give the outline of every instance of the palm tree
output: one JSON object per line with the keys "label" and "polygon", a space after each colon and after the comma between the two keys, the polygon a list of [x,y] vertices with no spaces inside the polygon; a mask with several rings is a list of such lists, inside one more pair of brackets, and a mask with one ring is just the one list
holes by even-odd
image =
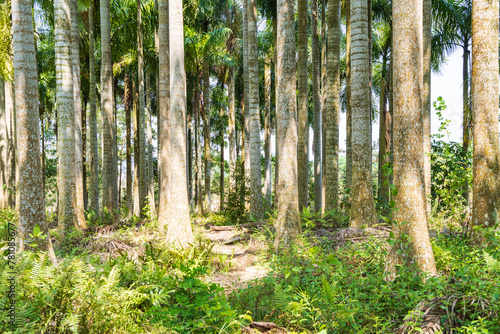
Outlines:
{"label": "palm tree", "polygon": [[116,152],[114,148],[116,145],[116,137],[114,113],[113,102],[113,73],[112,68],[111,45],[110,8],[110,0],[100,0],[101,47],[101,93],[102,129],[103,152],[102,171],[103,203],[103,207],[112,210],[118,208],[117,196],[118,192],[117,185],[117,175]]}
{"label": "palm tree", "polygon": [[[498,113],[499,98],[498,94],[499,86],[498,74],[499,70],[498,53],[499,24],[498,20],[499,12],[499,5],[498,1],[474,0],[472,10],[472,47],[473,51],[472,64],[472,103],[474,111],[473,133],[474,137],[473,154],[473,198],[472,221],[473,227],[493,227],[497,221],[498,185],[499,161],[500,155],[498,137],[499,126]],[[471,237],[474,243],[482,244],[484,240],[482,233],[473,228]]]}
{"label": "palm tree", "polygon": [[338,205],[338,146],[339,134],[338,130],[340,107],[340,0],[330,0],[328,4],[328,28],[329,32],[328,36],[327,61],[327,88],[328,92],[327,103],[325,110],[326,114],[325,121],[325,167],[324,171],[326,175],[325,196],[325,211],[330,211],[336,209]]}
{"label": "palm tree", "polygon": [[294,2],[289,0],[277,0],[277,7],[277,74],[277,107],[278,145],[277,149],[280,153],[278,195],[278,216],[276,225],[275,248],[282,246],[286,248],[291,246],[294,240],[301,232],[301,228],[298,207],[297,168],[297,129],[296,114],[297,110],[296,101],[295,35],[294,26]]}
{"label": "palm tree", "polygon": [[352,117],[351,94],[351,0],[345,0],[346,22],[346,83],[345,87],[346,109],[346,188],[351,189],[352,183]]}
{"label": "palm tree", "polygon": [[148,203],[154,216],[156,214],[156,210],[154,190],[154,175],[153,150],[152,121],[151,104],[150,85],[150,78],[151,74],[147,72],[145,82],[146,103],[147,119],[147,143],[148,167],[147,180],[148,178],[147,186],[149,202]]}
{"label": "palm tree", "polygon": [[133,198],[133,189],[132,160],[132,123],[131,110],[133,101],[130,76],[128,72],[125,72],[124,77],[124,105],[126,121],[126,205],[130,213],[133,212],[133,207],[134,203]]}
{"label": "palm tree", "polygon": [[[20,250],[25,249],[25,241],[29,243],[29,235],[34,229],[38,225],[41,230],[48,234],[45,212],[40,153],[40,141],[37,70],[33,25],[31,0],[13,0],[11,5],[12,17],[13,45],[13,57],[14,79],[16,92],[15,101],[17,124],[17,140],[19,171],[18,187],[19,197],[19,222],[18,231],[20,243]],[[49,251],[50,256],[54,262],[55,257],[49,237],[47,243],[43,243],[42,248]],[[67,66],[69,66],[69,59],[66,59]]]}
{"label": "palm tree", "polygon": [[308,87],[309,89],[308,80],[308,15],[307,0],[298,0],[298,39],[297,43],[298,53],[297,73],[298,91],[298,172],[299,209],[301,212],[303,208],[308,206]]}
{"label": "palm tree", "polygon": [[432,29],[432,0],[423,0],[423,87],[422,91],[423,115],[424,156],[424,176],[425,184],[426,206],[426,210],[428,217],[430,217],[431,211],[431,157],[431,86],[431,51]]}
{"label": "palm tree", "polygon": [[321,157],[321,112],[320,89],[320,71],[318,21],[318,0],[311,0],[311,35],[312,57],[312,68],[313,100],[313,113],[314,135],[313,143],[314,163],[315,200],[315,212],[321,212],[322,202],[322,180]]}
{"label": "palm tree", "polygon": [[264,151],[265,169],[264,178],[265,176],[264,186],[265,202],[266,208],[271,208],[271,192],[272,194],[271,186],[272,188],[271,181],[271,66],[269,57],[266,57],[265,61],[264,70],[264,85],[265,105],[264,134],[265,137],[264,142]]}
{"label": "palm tree", "polygon": [[169,36],[170,100],[170,150],[171,156],[162,158],[170,158],[170,173],[171,177],[170,182],[171,187],[169,203],[171,207],[168,218],[167,242],[177,243],[181,246],[186,246],[193,241],[193,237],[189,213],[189,206],[187,193],[186,156],[186,132],[185,128],[186,120],[186,77],[184,59],[183,11],[182,0],[170,0],[168,3],[169,25]]}
{"label": "palm tree", "polygon": [[89,67],[90,87],[89,91],[90,99],[89,126],[90,156],[90,198],[89,207],[95,211],[99,211],[99,202],[98,157],[97,119],[96,106],[96,82],[95,73],[94,38],[94,1],[92,1],[89,11]]}
{"label": "palm tree", "polygon": [[260,125],[259,96],[258,52],[257,33],[257,10],[255,0],[247,0],[248,44],[248,95],[245,96],[245,103],[248,99],[248,111],[246,114],[249,120],[245,120],[249,127],[249,145],[250,171],[250,213],[254,215],[255,219],[260,220],[263,216],[263,200],[261,182],[261,168]]}
{"label": "palm tree", "polygon": [[[398,190],[395,200],[398,210],[393,214],[396,223],[393,227],[393,231],[396,238],[388,257],[388,265],[389,279],[394,277],[396,264],[410,264],[415,263],[422,272],[432,275],[437,274],[427,226],[424,169],[422,105],[422,93],[421,86],[423,78],[423,66],[422,33],[423,15],[422,0],[393,0],[393,47],[394,123],[394,183]],[[408,236],[403,241],[403,235]]]}
{"label": "palm tree", "polygon": [[55,17],[55,44],[56,66],[56,91],[58,134],[58,146],[57,148],[59,168],[58,173],[58,188],[59,198],[58,223],[63,234],[66,235],[73,227],[77,225],[75,189],[75,120],[74,99],[72,69],[72,56],[71,52],[72,48],[71,40],[72,36],[70,10],[71,5],[70,0],[59,0],[54,3]]}
{"label": "palm tree", "polygon": [[351,68],[351,89],[352,125],[352,182],[350,220],[350,227],[375,224],[376,218],[374,205],[371,172],[372,153],[371,144],[371,120],[369,74],[370,64],[369,47],[368,0],[351,0]]}
{"label": "palm tree", "polygon": [[84,199],[85,189],[83,171],[83,155],[82,124],[82,109],[81,96],[80,73],[80,53],[79,22],[79,17],[77,0],[70,0],[71,20],[71,51],[73,78],[73,92],[74,116],[75,126],[74,124],[75,137],[74,141],[75,147],[75,158],[74,162],[75,176],[75,189],[76,201],[75,205],[77,224],[79,228],[85,228],[86,224],[84,212]]}
{"label": "palm tree", "polygon": [[14,127],[15,117],[13,100],[14,96],[13,91],[13,84],[7,78],[3,79],[0,75],[0,168],[2,171],[0,174],[0,184],[4,185],[0,191],[0,209],[3,209],[15,206],[15,199],[11,190],[15,188],[15,147],[16,149]]}
{"label": "palm tree", "polygon": [[207,212],[211,212],[211,165],[210,142],[210,85],[209,81],[210,75],[210,65],[208,61],[208,52],[204,56],[205,61],[203,61],[203,121],[204,143],[204,163],[205,171],[204,186],[204,205]]}

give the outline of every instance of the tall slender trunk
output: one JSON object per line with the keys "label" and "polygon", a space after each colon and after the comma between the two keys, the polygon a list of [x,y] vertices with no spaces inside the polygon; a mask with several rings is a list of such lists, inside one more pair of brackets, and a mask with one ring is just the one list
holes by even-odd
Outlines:
{"label": "tall slender trunk", "polygon": [[[473,128],[474,145],[473,150],[473,199],[472,220],[473,226],[493,227],[498,220],[498,202],[499,198],[498,189],[499,158],[500,154],[498,137],[499,127],[498,113],[499,99],[498,93],[499,87],[498,41],[499,37],[499,5],[498,1],[474,0],[472,6],[472,48],[473,52],[472,65],[472,102],[474,115]],[[481,246],[485,240],[480,231],[473,229],[471,236],[474,243]]]}
{"label": "tall slender trunk", "polygon": [[264,134],[265,138],[264,142],[265,166],[265,179],[264,183],[265,205],[266,208],[269,209],[271,205],[271,138],[271,121],[270,117],[271,109],[271,67],[269,63],[268,64],[269,59],[267,59],[265,65],[264,75],[265,107],[265,113]]}
{"label": "tall slender trunk", "polygon": [[313,109],[313,117],[314,135],[313,142],[314,164],[315,205],[314,211],[317,213],[321,212],[322,204],[322,179],[321,156],[321,136],[321,111],[320,88],[320,59],[319,46],[318,23],[318,0],[311,0],[311,33],[312,55],[312,59]]}
{"label": "tall slender trunk", "polygon": [[422,0],[398,0],[393,3],[393,18],[394,104],[394,183],[398,190],[395,200],[398,209],[394,214],[394,218],[397,223],[393,227],[395,241],[388,255],[387,269],[390,279],[394,278],[396,264],[415,265],[423,272],[432,275],[437,275],[432,248],[429,237],[427,223],[424,172],[422,102],[423,64],[422,49],[422,33],[423,15]]}
{"label": "tall slender trunk", "polygon": [[327,113],[326,115],[327,97],[327,38],[326,29],[327,25],[326,18],[326,0],[322,0],[321,25],[322,42],[321,57],[321,102],[322,124],[321,134],[322,140],[322,209],[322,213],[326,212],[325,211],[326,195],[326,182],[327,184],[326,175],[326,121]]}
{"label": "tall slender trunk", "polygon": [[[245,178],[242,180],[243,184],[242,190],[245,191],[246,185],[244,180],[248,177],[250,177],[250,123],[251,115],[250,117],[249,94],[249,63],[248,54],[249,50],[248,45],[248,15],[247,0],[244,0],[242,7],[242,31],[243,53],[243,66],[244,88],[244,106],[242,114],[243,120],[243,129],[242,136],[243,140],[242,151],[242,158],[244,161]],[[249,210],[249,203],[245,201],[245,205]]]}
{"label": "tall slender trunk", "polygon": [[187,127],[188,129],[187,135],[188,143],[188,196],[189,200],[190,210],[193,210],[193,169],[193,147],[192,140],[193,142],[192,135],[192,123],[193,113],[192,113],[188,115]]}
{"label": "tall slender trunk", "polygon": [[130,77],[130,76],[126,71],[124,81],[124,104],[126,119],[126,204],[129,211],[131,214],[133,211],[133,191],[132,184],[133,180],[132,163],[132,132],[131,111],[133,100]]}
{"label": "tall slender trunk", "polygon": [[[16,83],[15,102],[17,124],[17,140],[19,171],[19,222],[18,229],[19,251],[28,248],[24,243],[25,240],[29,242],[31,234],[36,224],[48,235],[43,192],[40,158],[40,133],[39,124],[38,95],[37,68],[33,28],[32,8],[29,1],[13,0],[11,8],[12,16],[14,82]],[[48,251],[51,259],[55,263],[55,257],[50,238],[48,238],[48,243],[42,242],[41,248]]]}
{"label": "tall slender trunk", "polygon": [[98,150],[97,125],[96,98],[96,87],[95,66],[94,43],[94,3],[92,0],[89,12],[89,66],[90,86],[89,93],[90,99],[89,122],[90,157],[90,196],[89,207],[97,212],[99,209],[98,159],[99,159]]}
{"label": "tall slender trunk", "polygon": [[140,161],[141,157],[141,146],[139,130],[139,113],[140,113],[138,103],[139,98],[137,90],[137,84],[134,80],[132,84],[133,106],[133,143],[134,141],[133,151],[134,155],[133,160],[134,164],[133,171],[133,212],[138,218],[142,213],[140,191],[141,167]]}
{"label": "tall slender trunk", "polygon": [[275,168],[274,191],[274,203],[273,201],[274,208],[278,208],[278,202],[279,198],[278,194],[279,174],[279,157],[278,144],[278,140],[279,134],[278,136],[277,115],[276,110],[278,94],[277,87],[278,78],[277,77],[277,51],[276,47],[278,39],[277,32],[277,17],[275,17],[273,21],[273,31],[274,51],[274,55],[273,59],[274,63],[275,93],[275,115],[274,119],[275,141]]}
{"label": "tall slender trunk", "polygon": [[423,87],[422,91],[423,115],[424,156],[424,171],[426,202],[426,213],[429,218],[431,214],[431,134],[431,51],[432,29],[432,0],[423,0]]}
{"label": "tall slender trunk", "polygon": [[138,74],[137,78],[138,90],[138,117],[137,122],[139,145],[139,182],[139,212],[140,216],[143,216],[143,210],[146,203],[146,198],[148,194],[147,185],[147,152],[145,128],[146,124],[145,117],[145,105],[144,82],[143,46],[142,25],[141,0],[137,0],[137,33],[138,55]]}
{"label": "tall slender trunk", "polygon": [[203,62],[203,115],[204,123],[203,121],[204,143],[204,165],[205,169],[204,200],[206,212],[212,212],[211,203],[211,172],[210,133],[210,97],[209,70],[208,55]]}
{"label": "tall slender trunk", "polygon": [[116,162],[116,150],[115,152],[116,141],[115,122],[113,104],[113,79],[111,49],[110,9],[110,0],[100,0],[101,42],[101,94],[102,130],[103,151],[102,154],[103,158],[102,175],[103,201],[103,207],[112,210],[118,208],[117,197],[118,190],[117,187]]}
{"label": "tall slender trunk", "polygon": [[387,214],[387,206],[389,202],[389,187],[387,175],[387,170],[384,166],[388,160],[387,155],[390,148],[390,140],[387,136],[387,130],[390,123],[390,119],[388,119],[387,110],[387,82],[386,78],[388,77],[386,69],[387,65],[387,54],[383,53],[382,72],[382,76],[380,97],[379,118],[379,135],[378,178],[378,202],[382,208],[382,214]]}
{"label": "tall slender trunk", "polygon": [[167,242],[178,244],[182,247],[186,247],[189,243],[193,241],[193,237],[189,213],[186,179],[186,79],[184,60],[183,12],[182,0],[169,0],[169,25],[170,59],[169,63],[170,71],[170,115],[169,119],[171,128],[170,135],[171,152],[173,153],[170,158],[171,176],[171,209],[169,213],[168,220]]}
{"label": "tall slender trunk", "polygon": [[70,4],[71,16],[71,52],[72,64],[73,86],[74,119],[75,123],[74,128],[75,133],[74,134],[75,138],[74,142],[75,146],[75,165],[72,167],[75,171],[75,180],[76,208],[77,223],[79,228],[85,228],[86,224],[84,212],[84,195],[86,186],[83,182],[83,151],[82,128],[82,110],[81,93],[80,74],[79,19],[77,0],[71,0]]}
{"label": "tall slender trunk", "polygon": [[42,102],[40,105],[40,113],[41,135],[41,164],[42,170],[41,168],[42,174],[42,188],[44,192],[44,198],[46,197],[45,196],[46,174],[46,172],[45,174],[46,166],[46,160],[45,139],[45,129],[44,114],[45,116],[44,110],[43,112],[44,106]]}
{"label": "tall slender trunk", "polygon": [[148,171],[147,175],[148,179],[147,185],[149,201],[148,202],[153,215],[156,216],[156,210],[154,190],[154,170],[153,155],[152,130],[152,115],[151,110],[150,87],[150,74],[146,74],[145,86],[146,96],[147,123],[147,143],[148,151],[147,149],[148,161]]}
{"label": "tall slender trunk", "polygon": [[230,186],[231,190],[235,190],[235,180],[233,174],[237,159],[236,154],[236,133],[235,110],[235,70],[233,66],[230,70],[230,75],[228,87],[228,122],[229,128],[228,132],[229,148],[229,174]]}
{"label": "tall slender trunk", "polygon": [[15,206],[15,197],[13,191],[16,187],[16,170],[15,165],[16,148],[14,123],[15,121],[13,87],[12,83],[8,81],[4,81],[0,76],[0,184],[5,186],[0,188],[0,209],[4,209]]}
{"label": "tall slender trunk", "polygon": [[346,0],[345,7],[346,5],[346,86],[345,90],[346,102],[346,173],[346,178],[345,187],[351,190],[352,182],[352,117],[351,94],[351,0]]}
{"label": "tall slender trunk", "polygon": [[[224,172],[225,168],[224,153],[224,129],[225,128],[221,127],[220,132],[221,143],[220,148],[220,190],[219,211],[221,211],[224,205],[223,206],[224,200]],[[220,110],[220,117],[222,118],[224,115],[224,110],[222,107]]]}
{"label": "tall slender trunk", "polygon": [[195,120],[195,128],[196,136],[195,140],[196,148],[196,191],[197,195],[196,197],[197,201],[198,213],[203,215],[204,213],[203,199],[202,180],[202,167],[201,154],[200,131],[200,102],[200,94],[199,83],[196,83],[195,96],[196,111]]}
{"label": "tall slender trunk", "polygon": [[277,150],[280,150],[280,175],[278,188],[279,198],[278,216],[276,224],[275,249],[277,250],[281,247],[287,248],[291,246],[296,237],[301,233],[301,228],[298,207],[298,192],[297,161],[296,157],[297,151],[297,120],[296,79],[295,48],[294,13],[294,7],[286,0],[278,0],[277,4],[278,32],[277,55],[277,90],[278,94],[277,101],[278,133],[279,137]]}
{"label": "tall slender trunk", "polygon": [[297,107],[298,111],[298,151],[297,155],[298,161],[298,178],[299,208],[301,212],[303,208],[308,206],[308,116],[308,91],[309,87],[308,82],[308,11],[307,0],[298,0],[298,10],[297,14],[298,20],[298,36],[297,40],[298,58],[297,65],[298,103]]}
{"label": "tall slender trunk", "polygon": [[371,126],[370,89],[369,83],[370,77],[369,71],[370,69],[369,20],[368,0],[351,0],[352,47],[351,52],[351,81],[352,89],[351,93],[352,113],[352,187],[351,198],[350,227],[358,227],[362,225],[371,225],[376,222],[376,218],[373,195],[371,167],[372,163]]}
{"label": "tall slender trunk", "polygon": [[254,215],[255,219],[261,220],[263,216],[263,201],[261,181],[261,163],[260,130],[259,92],[258,55],[257,32],[257,13],[256,0],[247,0],[248,44],[248,100],[246,97],[244,101],[248,101],[248,110],[247,115],[250,117],[246,123],[249,127],[249,133],[250,179],[250,213]]}
{"label": "tall slender trunk", "polygon": [[[469,61],[469,53],[468,46],[466,43],[463,48],[463,122],[462,126],[463,130],[463,136],[462,155],[465,159],[469,148],[471,128],[473,119],[469,105],[469,71],[468,67]],[[469,198],[468,183],[469,182],[465,181],[462,187],[462,194],[465,203],[468,203]]]}
{"label": "tall slender trunk", "polygon": [[55,29],[56,81],[56,100],[58,111],[57,115],[58,119],[58,143],[57,147],[59,167],[58,186],[60,199],[58,217],[58,223],[64,237],[78,224],[76,211],[75,184],[75,117],[74,102],[72,61],[71,48],[71,18],[66,15],[70,12],[71,4],[70,0],[62,0],[55,3],[55,20],[56,24]]}

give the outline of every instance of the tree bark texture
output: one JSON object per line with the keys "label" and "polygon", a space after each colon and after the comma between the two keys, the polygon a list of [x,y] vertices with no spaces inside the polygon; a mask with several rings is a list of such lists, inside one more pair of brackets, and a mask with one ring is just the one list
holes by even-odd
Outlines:
{"label": "tree bark texture", "polygon": [[271,109],[271,71],[270,60],[266,58],[264,73],[265,107],[265,113],[264,136],[265,136],[264,145],[265,172],[264,175],[265,179],[264,184],[265,206],[268,210],[271,206],[271,194],[272,190],[271,179],[271,121],[270,117]]}
{"label": "tree bark texture", "polygon": [[15,195],[14,191],[16,187],[16,162],[15,164],[16,150],[14,120],[15,116],[14,105],[14,96],[13,85],[10,81],[5,80],[0,77],[0,187],[0,209],[15,208]]}
{"label": "tree bark texture", "polygon": [[211,172],[210,133],[210,85],[209,81],[210,75],[210,68],[208,60],[208,55],[205,55],[205,58],[203,62],[203,121],[204,143],[204,171],[205,175],[204,180],[204,204],[206,212],[212,212],[211,203]]}

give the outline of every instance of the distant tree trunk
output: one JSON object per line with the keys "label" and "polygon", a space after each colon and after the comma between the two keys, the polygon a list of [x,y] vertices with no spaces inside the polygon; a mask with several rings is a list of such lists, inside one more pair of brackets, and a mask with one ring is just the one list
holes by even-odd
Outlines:
{"label": "distant tree trunk", "polygon": [[133,150],[134,155],[133,162],[134,160],[133,175],[133,212],[138,218],[141,214],[140,183],[141,174],[140,170],[141,166],[140,162],[141,148],[139,129],[139,113],[140,113],[138,104],[139,100],[139,95],[137,91],[137,84],[134,80],[132,84],[133,106],[133,143],[134,141]]}
{"label": "distant tree trunk", "polygon": [[[417,268],[423,272],[432,275],[437,275],[433,253],[429,237],[427,224],[424,170],[422,104],[423,63],[422,52],[422,18],[423,14],[422,1],[406,0],[395,0],[393,4],[393,19],[394,103],[394,183],[398,190],[395,200],[397,209],[394,214],[394,219],[398,224],[392,226],[396,241],[389,252],[387,268],[389,279],[393,279],[395,274],[395,264],[416,264]],[[407,236],[403,239],[403,233]]]}
{"label": "distant tree trunk", "polygon": [[247,123],[249,127],[249,135],[250,175],[250,213],[253,214],[255,219],[260,220],[263,218],[263,201],[261,179],[261,157],[260,134],[259,88],[258,59],[257,26],[257,13],[256,0],[247,0],[248,44],[248,95],[245,96],[245,102],[248,96],[248,110],[247,114],[249,117]]}
{"label": "distant tree trunk", "polygon": [[[73,85],[72,56],[71,51],[72,47],[71,40],[72,36],[71,25],[71,18],[66,14],[70,12],[71,4],[70,0],[60,0],[55,2],[55,32],[56,82],[56,97],[58,124],[58,143],[57,148],[59,168],[58,179],[58,187],[60,199],[58,217],[58,224],[64,238],[74,227],[78,226],[75,192],[75,111]],[[38,95],[33,98],[37,99]]]}
{"label": "distant tree trunk", "polygon": [[193,237],[189,213],[188,200],[186,182],[186,104],[186,77],[184,61],[183,11],[182,0],[169,0],[169,29],[170,59],[169,63],[170,69],[170,115],[169,119],[171,128],[170,133],[171,155],[170,160],[171,190],[171,207],[168,218],[167,242],[176,244],[182,247],[187,247],[189,243],[193,241]]}
{"label": "distant tree trunk", "polygon": [[195,169],[196,177],[196,197],[198,210],[198,214],[204,214],[203,198],[202,179],[201,143],[200,142],[200,108],[201,101],[200,100],[200,94],[199,83],[196,83],[195,96],[196,113],[195,116],[195,129],[196,161],[196,171]]}
{"label": "distant tree trunk", "polygon": [[338,195],[339,191],[338,184],[338,166],[339,134],[340,96],[340,0],[329,0],[328,7],[328,27],[327,72],[327,80],[326,87],[328,92],[327,103],[325,110],[326,115],[325,120],[325,144],[326,148],[325,167],[326,180],[325,211],[330,211],[338,209]]}
{"label": "distant tree trunk", "polygon": [[[423,0],[423,87],[422,91],[423,115],[424,154],[425,191],[426,197],[426,212],[429,219],[431,212],[431,136],[431,56],[432,23],[432,0]],[[466,184],[467,188],[468,191],[468,184]]]}
{"label": "distant tree trunk", "polygon": [[43,112],[44,107],[43,103],[40,103],[40,113],[41,135],[41,160],[42,182],[42,188],[44,192],[44,199],[45,197],[45,193],[46,175],[45,171],[46,167],[45,163],[46,161],[45,140],[44,129],[45,131],[44,118],[44,110]]}
{"label": "distant tree trunk", "polygon": [[133,98],[131,86],[130,75],[125,71],[124,86],[124,106],[126,118],[126,204],[129,211],[131,214],[133,211],[133,191],[132,184],[133,180],[132,163],[132,129],[131,114],[131,110],[133,103]]}
{"label": "distant tree trunk", "polygon": [[326,195],[326,182],[327,184],[326,175],[326,121],[327,113],[326,115],[327,99],[327,41],[326,28],[327,24],[326,19],[326,0],[322,0],[321,24],[322,28],[321,35],[322,40],[321,59],[321,102],[322,124],[321,134],[322,138],[322,207],[322,213],[326,212],[325,211]]}
{"label": "distant tree trunk", "polygon": [[[499,5],[498,1],[474,0],[472,6],[472,47],[473,51],[472,66],[472,102],[474,115],[473,130],[474,145],[473,150],[473,198],[472,221],[473,227],[479,226],[484,228],[493,227],[498,220],[498,187],[499,161],[500,157],[498,136],[499,130],[498,110],[499,102],[499,76],[498,50],[499,28]],[[476,245],[483,245],[484,237],[479,231],[472,229],[471,239]]]}
{"label": "distant tree trunk", "polygon": [[[221,143],[220,148],[220,155],[221,159],[220,164],[220,200],[219,211],[221,211],[223,207],[224,199],[224,171],[225,167],[224,156],[224,128],[221,127],[220,132]],[[224,110],[222,107],[220,110],[220,117],[222,118],[224,115]]]}
{"label": "distant tree trunk", "polygon": [[90,87],[89,91],[90,99],[89,124],[90,156],[90,190],[89,207],[95,211],[99,211],[99,194],[98,161],[99,157],[98,150],[97,125],[96,98],[96,86],[95,67],[94,44],[94,19],[93,15],[94,11],[94,3],[92,0],[89,12],[89,57]]}
{"label": "distant tree trunk", "polygon": [[[250,176],[250,118],[251,120],[249,101],[249,66],[248,54],[249,50],[248,43],[248,13],[247,0],[244,0],[242,7],[242,32],[243,54],[243,67],[244,89],[244,94],[243,99],[244,104],[242,114],[243,119],[242,144],[242,157],[244,164],[245,177],[242,181],[243,183],[242,192],[244,193],[246,188],[245,179]],[[245,202],[245,207],[250,210],[249,204],[243,195],[243,199]]]}
{"label": "distant tree trunk", "polygon": [[[46,220],[45,207],[43,192],[40,153],[40,139],[38,97],[37,68],[34,39],[31,2],[26,0],[13,0],[11,5],[13,38],[13,56],[14,78],[16,88],[15,103],[17,124],[17,140],[19,171],[19,221],[18,230],[19,250],[23,250],[29,247],[23,242],[30,240],[29,234],[33,232],[34,227],[38,225],[42,231],[48,234],[48,228]],[[56,261],[51,242],[49,237],[48,243],[42,242],[41,249],[47,250],[52,261]],[[60,34],[60,21],[55,31]],[[60,8],[62,4],[56,3],[56,9]],[[70,66],[68,53],[66,64]],[[67,73],[71,76],[71,70]]]}
{"label": "distant tree trunk", "polygon": [[156,216],[156,211],[154,189],[154,175],[153,152],[154,148],[152,142],[152,120],[150,94],[150,74],[146,74],[145,86],[146,96],[147,123],[147,143],[148,151],[147,149],[148,161],[148,171],[147,175],[148,179],[147,185],[148,193],[149,201],[148,199],[149,206],[153,215]]}
{"label": "distant tree trunk", "polygon": [[346,102],[346,173],[346,180],[345,187],[351,189],[352,185],[352,114],[351,91],[351,0],[346,0],[345,4],[346,12],[346,86],[345,90]]}
{"label": "distant tree trunk", "polygon": [[311,0],[311,33],[312,55],[312,63],[313,107],[313,115],[314,137],[313,141],[314,163],[315,200],[315,206],[314,210],[317,214],[321,212],[322,204],[322,179],[321,156],[321,148],[322,144],[321,139],[321,111],[320,88],[320,59],[319,46],[318,23],[318,0]]}
{"label": "distant tree trunk", "polygon": [[209,214],[212,210],[211,205],[211,164],[210,141],[210,96],[209,71],[208,55],[203,63],[203,115],[204,123],[203,121],[204,141],[204,154],[205,180],[204,203],[206,210]]}
{"label": "distant tree trunk", "polygon": [[103,199],[103,208],[105,207],[109,210],[113,210],[118,208],[117,195],[118,191],[117,186],[116,162],[117,160],[115,146],[116,148],[116,140],[115,121],[113,105],[113,76],[112,67],[111,44],[110,13],[110,0],[100,0],[101,40],[101,101],[102,123],[103,156],[102,177]]}
{"label": "distant tree trunk", "polygon": [[193,142],[192,135],[192,118],[193,118],[192,114],[188,115],[188,119],[187,124],[188,132],[187,136],[188,142],[188,194],[190,209],[193,210],[193,201],[194,203],[193,196],[193,147],[192,140]]}
{"label": "distant tree trunk", "polygon": [[11,82],[4,80],[0,77],[0,172],[0,185],[6,185],[0,188],[0,210],[10,207],[15,208],[15,200],[14,191],[16,187],[16,153],[15,130],[14,124],[15,122],[14,101],[13,86]]}
{"label": "distant tree trunk", "polygon": [[302,212],[303,208],[308,206],[308,116],[308,91],[309,87],[308,82],[308,0],[298,0],[298,8],[297,12],[298,22],[297,44],[298,54],[297,68],[298,112],[298,177],[299,211]]}
{"label": "distant tree trunk", "polygon": [[386,209],[389,202],[389,187],[387,175],[387,171],[384,167],[388,160],[387,155],[390,149],[390,138],[388,138],[388,125],[390,125],[390,117],[387,112],[387,82],[386,78],[389,77],[386,70],[387,64],[387,54],[383,54],[381,90],[380,96],[379,121],[379,135],[378,178],[378,202],[384,209],[382,210],[382,214],[388,214]]}
{"label": "distant tree trunk", "polygon": [[277,89],[277,83],[278,81],[276,73],[277,73],[277,51],[276,47],[277,43],[277,17],[273,17],[273,37],[274,45],[273,47],[274,51],[273,60],[274,64],[275,92],[275,115],[274,119],[275,141],[275,164],[274,193],[274,200],[273,204],[274,208],[278,208],[278,202],[279,198],[278,194],[279,172],[279,153],[277,149],[278,147],[278,132],[276,107],[277,105],[277,98],[278,94]]}
{"label": "distant tree trunk", "polygon": [[364,225],[371,225],[376,222],[376,218],[373,195],[371,168],[372,163],[371,136],[371,117],[369,75],[370,66],[368,0],[351,0],[352,47],[351,52],[351,65],[352,75],[351,79],[352,91],[351,99],[352,107],[352,183],[350,220],[350,227],[358,227]]}
{"label": "distant tree trunk", "polygon": [[265,138],[264,143],[265,165],[265,179],[264,184],[265,204],[265,208],[269,209],[271,205],[271,139],[271,122],[270,118],[271,106],[271,68],[269,62],[268,64],[269,59],[266,59],[264,74],[265,108],[265,113],[264,134]]}
{"label": "distant tree trunk", "polygon": [[279,199],[278,216],[276,224],[276,233],[274,245],[277,251],[280,247],[289,248],[301,232],[301,228],[298,207],[298,192],[297,161],[296,157],[297,151],[297,132],[296,79],[295,48],[294,7],[288,0],[278,0],[277,4],[278,32],[277,55],[277,76],[278,80],[277,87],[277,107],[278,133],[279,137],[277,150],[280,151],[280,175],[278,189]]}
{"label": "distant tree trunk", "polygon": [[[463,130],[463,141],[462,152],[463,158],[465,158],[469,149],[471,129],[473,117],[469,105],[469,70],[468,68],[470,51],[468,50],[468,46],[466,43],[463,49],[463,122],[462,126]],[[468,182],[466,181],[462,187],[462,195],[466,204],[469,200],[469,195]]]}

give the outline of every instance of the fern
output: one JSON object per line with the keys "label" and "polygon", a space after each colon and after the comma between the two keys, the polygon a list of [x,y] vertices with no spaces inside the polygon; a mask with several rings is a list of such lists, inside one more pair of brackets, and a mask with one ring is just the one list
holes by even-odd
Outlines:
{"label": "fern", "polygon": [[489,271],[500,272],[500,261],[493,258],[490,254],[483,250],[483,256],[486,263],[487,267]]}

